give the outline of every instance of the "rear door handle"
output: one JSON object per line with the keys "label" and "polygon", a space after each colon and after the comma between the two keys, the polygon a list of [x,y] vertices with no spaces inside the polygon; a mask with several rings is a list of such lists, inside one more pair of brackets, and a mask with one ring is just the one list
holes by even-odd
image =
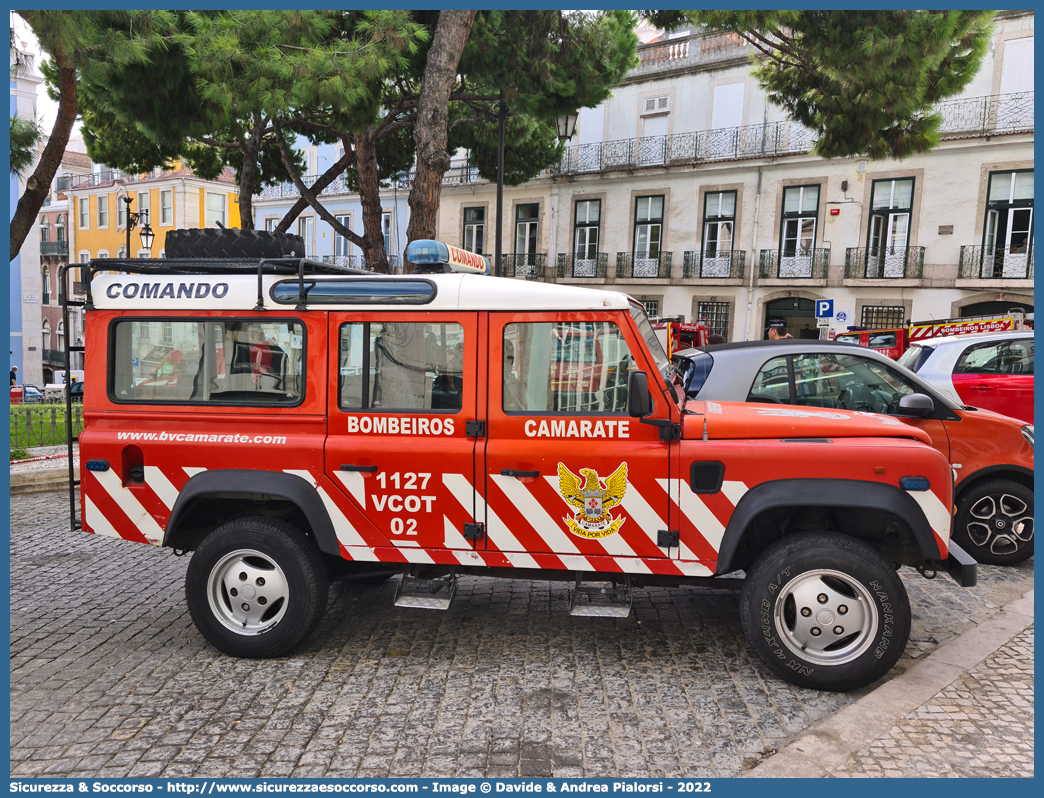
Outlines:
{"label": "rear door handle", "polygon": [[378,465],[361,465],[343,464],[339,467],[341,471],[350,472],[374,472],[378,471]]}
{"label": "rear door handle", "polygon": [[988,384],[977,384],[969,386],[971,390],[984,391],[991,390],[995,387]]}
{"label": "rear door handle", "polygon": [[518,478],[527,477],[536,478],[540,476],[540,471],[526,471],[510,469],[502,469],[500,473],[504,476],[514,477]]}

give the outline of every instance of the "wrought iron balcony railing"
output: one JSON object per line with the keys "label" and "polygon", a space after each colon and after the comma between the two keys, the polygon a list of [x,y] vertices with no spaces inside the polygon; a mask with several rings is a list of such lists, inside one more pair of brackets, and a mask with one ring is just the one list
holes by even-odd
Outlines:
{"label": "wrought iron balcony railing", "polygon": [[707,278],[734,279],[743,277],[745,268],[745,251],[726,251],[722,250],[715,253],[708,253],[697,251],[688,251],[684,252],[682,278]]}
{"label": "wrought iron balcony railing", "polygon": [[56,241],[42,241],[40,247],[40,254],[43,256],[68,256],[68,241],[64,239]]}
{"label": "wrought iron balcony railing", "polygon": [[845,277],[851,279],[920,279],[923,274],[925,247],[921,246],[903,248],[846,248]]}
{"label": "wrought iron balcony railing", "polygon": [[[556,174],[576,174],[749,158],[772,157],[809,152],[818,138],[813,132],[791,120],[767,124],[713,129],[704,131],[570,146],[560,162],[550,170]],[[943,118],[941,128],[942,138],[961,138],[977,135],[1028,132],[1034,129],[1033,91],[945,101],[935,109]]]}
{"label": "wrought iron balcony railing", "polygon": [[510,253],[502,254],[500,264],[501,274],[506,277],[519,278],[529,280],[538,280],[546,275],[547,253]]}
{"label": "wrought iron balcony railing", "polygon": [[557,270],[557,277],[566,279],[583,278],[606,278],[608,269],[608,253],[598,252],[594,258],[582,257],[575,253],[562,253],[558,255]]}
{"label": "wrought iron balcony railing", "polygon": [[623,252],[618,252],[616,256],[616,278],[670,278],[673,259],[673,252],[661,252],[657,255],[650,257],[641,253]]}
{"label": "wrought iron balcony railing", "polygon": [[65,355],[63,350],[43,348],[43,362],[49,365],[64,365],[65,361]]}
{"label": "wrought iron balcony railing", "polygon": [[990,250],[982,246],[962,246],[960,251],[959,270],[959,279],[980,279],[985,280],[1008,279],[1033,279],[1033,242],[1029,241],[1028,252],[1014,253],[995,247]]}
{"label": "wrought iron balcony railing", "polygon": [[759,252],[759,278],[766,279],[826,279],[830,257],[830,248],[818,248],[790,255],[784,254],[778,249],[768,250],[764,249]]}

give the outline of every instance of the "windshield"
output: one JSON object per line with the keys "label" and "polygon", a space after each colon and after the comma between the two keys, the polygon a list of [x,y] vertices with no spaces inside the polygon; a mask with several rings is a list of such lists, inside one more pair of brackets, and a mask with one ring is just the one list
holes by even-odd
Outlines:
{"label": "windshield", "polygon": [[860,344],[860,333],[847,333],[838,335],[834,340],[841,342],[846,342]]}
{"label": "windshield", "polygon": [[640,334],[653,358],[660,373],[667,379],[672,367],[670,362],[652,326],[642,305],[632,302],[630,306],[630,312],[636,323]]}
{"label": "windshield", "polygon": [[704,385],[713,365],[713,357],[706,352],[698,350],[692,350],[686,354],[673,356],[674,365],[682,375],[687,397],[695,398]]}

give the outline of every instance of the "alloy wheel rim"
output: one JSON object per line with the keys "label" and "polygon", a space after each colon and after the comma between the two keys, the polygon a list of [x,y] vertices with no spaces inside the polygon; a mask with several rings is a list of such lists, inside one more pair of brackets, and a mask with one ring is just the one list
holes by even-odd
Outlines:
{"label": "alloy wheel rim", "polygon": [[260,635],[272,630],[284,617],[289,596],[285,573],[271,557],[253,549],[240,549],[227,554],[212,568],[208,577],[207,591],[209,604],[214,617],[226,628],[235,633],[246,636]]}
{"label": "alloy wheel rim", "polygon": [[995,555],[1009,555],[1017,552],[1020,547],[1030,542],[1033,536],[1033,519],[1027,502],[1011,494],[1003,493],[984,496],[975,502],[969,510],[969,519],[966,525],[966,529],[969,539],[977,546]]}
{"label": "alloy wheel rim", "polygon": [[775,625],[784,644],[797,656],[816,665],[840,665],[858,658],[872,645],[878,624],[877,607],[870,593],[861,583],[844,573],[830,569],[818,569],[803,573],[787,584],[777,597],[774,608]]}

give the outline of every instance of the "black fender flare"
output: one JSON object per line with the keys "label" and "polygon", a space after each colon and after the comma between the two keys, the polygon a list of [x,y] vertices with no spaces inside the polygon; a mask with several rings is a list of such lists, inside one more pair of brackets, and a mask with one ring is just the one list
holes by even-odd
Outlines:
{"label": "black fender flare", "polygon": [[167,546],[172,533],[177,530],[179,521],[185,516],[197,500],[204,498],[246,498],[260,496],[273,497],[289,501],[299,509],[308,521],[319,549],[324,553],[340,556],[340,548],[332,522],[319,493],[311,483],[298,475],[271,471],[240,469],[225,469],[199,472],[190,478],[180,493],[170,514],[164,535],[163,545]]}
{"label": "black fender flare", "polygon": [[939,560],[939,550],[934,533],[922,509],[914,499],[899,487],[870,481],[835,479],[786,479],[764,482],[747,491],[736,506],[723,535],[718,554],[716,573],[721,574],[732,570],[731,563],[743,534],[756,516],[767,510],[786,507],[843,507],[874,509],[887,509],[907,522],[913,533],[922,554],[930,560]]}
{"label": "black fender flare", "polygon": [[961,494],[968,490],[975,483],[985,478],[996,477],[1003,477],[1009,474],[1014,473],[1027,478],[1032,485],[1034,478],[1034,471],[1025,467],[1011,464],[1000,464],[982,468],[965,476],[955,488],[955,504],[959,499]]}

